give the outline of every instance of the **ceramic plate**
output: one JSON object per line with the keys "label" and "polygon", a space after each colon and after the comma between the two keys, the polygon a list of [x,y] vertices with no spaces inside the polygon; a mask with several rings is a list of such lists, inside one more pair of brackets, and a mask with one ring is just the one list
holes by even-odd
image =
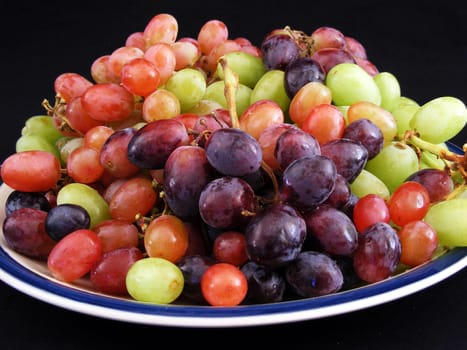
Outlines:
{"label": "ceramic plate", "polygon": [[[219,307],[184,305],[157,305],[138,302],[130,299],[107,296],[93,292],[89,281],[82,279],[72,284],[62,283],[52,278],[45,264],[20,255],[8,248],[2,234],[0,238],[0,279],[12,287],[32,297],[65,309],[98,317],[134,323],[179,327],[239,327],[287,323],[321,318],[350,312],[382,304],[411,294],[431,286],[447,278],[467,266],[467,247],[457,248],[449,251],[432,261],[377,283],[325,296],[278,303],[229,307]],[[11,190],[4,183],[0,188],[0,223],[4,218],[4,203]]]}

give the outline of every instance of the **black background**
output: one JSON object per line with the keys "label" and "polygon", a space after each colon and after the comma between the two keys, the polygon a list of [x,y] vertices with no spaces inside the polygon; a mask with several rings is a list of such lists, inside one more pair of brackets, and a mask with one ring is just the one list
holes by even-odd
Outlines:
{"label": "black background", "polygon": [[[356,38],[365,45],[370,59],[382,71],[389,71],[398,77],[403,95],[414,99],[421,104],[435,97],[450,95],[467,101],[467,9],[458,7],[458,2],[443,1],[432,5],[420,2],[336,1],[222,1],[158,1],[152,0],[112,1],[13,1],[0,6],[0,99],[1,141],[0,155],[2,159],[14,151],[14,144],[26,119],[33,115],[44,113],[40,102],[45,98],[53,100],[53,80],[62,72],[77,72],[88,77],[92,61],[124,44],[126,37],[133,32],[143,30],[147,22],[157,13],[166,12],[173,14],[179,22],[179,36],[195,36],[203,23],[215,17],[227,23],[231,37],[244,36],[258,46],[267,32],[286,25],[310,33],[319,26],[334,26],[345,34]],[[294,323],[244,328],[210,329],[161,327],[115,321],[69,311],[32,298],[0,281],[0,348],[5,349],[78,349],[111,346],[157,348],[164,344],[193,347],[238,345],[251,346],[252,341],[262,347],[267,344],[306,344],[312,349],[334,348],[339,349],[459,349],[467,347],[467,270],[465,269],[435,285],[411,295],[374,307],[341,315]],[[460,146],[466,142],[467,135],[465,130],[452,141]]]}

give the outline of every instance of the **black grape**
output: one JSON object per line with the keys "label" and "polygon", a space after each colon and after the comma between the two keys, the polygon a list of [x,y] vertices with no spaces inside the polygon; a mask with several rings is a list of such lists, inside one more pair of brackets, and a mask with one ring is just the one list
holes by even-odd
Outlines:
{"label": "black grape", "polygon": [[309,57],[302,57],[297,59],[292,62],[286,67],[284,79],[285,83],[285,89],[287,94],[289,98],[293,98],[299,89],[306,84],[310,82],[315,82],[324,83],[325,77],[325,73],[323,69],[320,64],[316,61]]}
{"label": "black grape", "polygon": [[248,281],[248,287],[247,294],[244,300],[244,304],[251,304],[266,303],[279,302],[283,300],[284,294],[286,287],[286,281],[284,275],[275,270],[252,261],[247,261],[241,268],[241,269]]}
{"label": "black grape", "polygon": [[368,159],[371,159],[377,155],[381,150],[384,145],[384,138],[381,130],[378,126],[368,119],[362,118],[364,119],[358,119],[350,123],[345,127],[344,132],[342,138],[350,139],[359,142],[367,149],[368,153]]}
{"label": "black grape", "polygon": [[5,212],[6,216],[10,215],[14,211],[21,208],[33,208],[42,210],[46,212],[50,210],[51,206],[44,193],[40,192],[25,192],[17,190],[13,190],[8,196],[5,203]]}
{"label": "black grape", "polygon": [[300,57],[300,51],[299,47],[293,38],[287,34],[273,34],[266,37],[261,44],[260,50],[261,48],[263,62],[267,70],[271,70],[276,69],[285,71],[286,68],[289,63]]}
{"label": "black grape", "polygon": [[68,203],[64,203],[54,207],[49,211],[45,220],[45,228],[47,233],[53,240],[58,241],[70,233],[78,229],[90,229],[90,215],[83,207],[75,204]]}

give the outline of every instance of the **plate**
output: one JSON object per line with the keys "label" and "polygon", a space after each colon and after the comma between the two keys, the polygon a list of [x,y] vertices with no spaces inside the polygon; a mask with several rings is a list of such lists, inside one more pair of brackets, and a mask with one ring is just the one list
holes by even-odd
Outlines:
{"label": "plate", "polygon": [[[72,284],[62,283],[52,278],[45,264],[23,256],[9,249],[2,234],[0,238],[0,279],[17,290],[41,301],[76,312],[98,317],[133,323],[178,327],[206,328],[227,327],[240,327],[279,324],[322,318],[351,312],[389,302],[409,295],[434,285],[461,270],[467,265],[467,247],[458,247],[447,252],[434,260],[379,282],[365,286],[324,296],[269,304],[243,305],[232,307],[221,307],[186,305],[158,305],[140,302],[130,299],[103,295],[92,291],[92,287],[86,279],[82,279]],[[0,187],[0,221],[4,220],[4,202],[12,189],[3,183]],[[451,150],[461,152],[457,146],[449,144]]]}

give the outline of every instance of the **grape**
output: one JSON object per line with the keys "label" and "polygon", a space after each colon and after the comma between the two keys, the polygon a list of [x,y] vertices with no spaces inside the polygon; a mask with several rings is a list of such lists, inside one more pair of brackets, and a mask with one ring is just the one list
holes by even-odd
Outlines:
{"label": "grape", "polygon": [[176,59],[176,63],[175,70],[177,71],[186,68],[193,67],[197,62],[201,56],[201,52],[197,43],[190,41],[179,40],[170,45],[175,55]]}
{"label": "grape", "polygon": [[249,104],[262,100],[267,99],[272,100],[279,104],[279,105],[285,114],[287,112],[290,104],[290,99],[287,94],[285,87],[285,72],[281,70],[275,69],[266,72],[258,81],[253,89],[252,88]]}
{"label": "grape", "polygon": [[60,188],[57,195],[57,205],[66,204],[73,204],[81,206],[88,212],[91,221],[90,228],[92,228],[99,223],[110,218],[109,207],[107,203],[99,193],[98,191],[88,185],[79,183],[69,183]]}
{"label": "grape", "polygon": [[52,249],[47,260],[47,266],[53,277],[64,282],[72,282],[86,275],[100,258],[102,253],[100,241],[98,237],[93,231],[86,229],[78,229],[62,238]]}
{"label": "grape", "polygon": [[330,104],[321,104],[312,109],[303,121],[301,129],[315,137],[318,141],[320,145],[342,138],[346,122],[342,112],[338,107]]}
{"label": "grape", "polygon": [[98,236],[101,242],[102,248],[102,252],[104,253],[115,249],[129,247],[139,247],[139,232],[137,227],[132,223],[115,219],[108,219],[101,222],[93,227],[92,229]]}
{"label": "grape", "polygon": [[139,176],[126,179],[124,183],[121,184],[112,196],[108,205],[110,216],[114,219],[132,222],[136,221],[139,216],[147,215],[156,204],[157,200],[157,195],[152,183],[151,179]]}
{"label": "grape", "polygon": [[364,168],[380,179],[388,188],[391,193],[409,176],[418,170],[418,158],[416,152],[409,146],[399,142],[394,141],[383,147],[379,154],[372,159],[369,160]]}
{"label": "grape", "polygon": [[149,122],[161,119],[169,119],[173,118],[181,113],[181,107],[180,102],[176,95],[172,92],[162,88],[156,90],[145,98],[142,107],[142,117],[145,122]]}
{"label": "grape", "polygon": [[464,103],[460,100],[454,97],[448,96],[443,96],[431,100],[422,105],[414,114],[410,121],[410,126],[419,132],[421,138],[429,142],[437,144],[447,141],[459,133],[465,127],[467,120],[467,109]]}
{"label": "grape", "polygon": [[42,151],[48,152],[52,154],[58,158],[61,162],[60,154],[55,145],[51,143],[41,136],[36,134],[28,134],[22,136],[18,138],[15,145],[15,149],[16,153],[27,151],[37,150]]}
{"label": "grape", "polygon": [[41,210],[47,212],[51,209],[51,205],[43,192],[26,192],[15,190],[13,190],[6,199],[5,204],[5,213],[7,217],[13,212],[18,209],[23,208],[32,208]]}
{"label": "grape", "polygon": [[130,162],[140,168],[147,169],[159,169],[163,168],[168,157],[173,150],[180,146],[188,144],[189,139],[186,128],[180,121],[171,119],[160,119],[149,123],[138,129],[129,142],[127,151]]}
{"label": "grape", "polygon": [[291,121],[300,126],[313,108],[321,104],[331,104],[332,100],[331,92],[327,86],[323,83],[317,82],[316,81],[307,83],[298,90],[290,101],[289,109],[289,113]]}
{"label": "grape", "polygon": [[333,27],[326,26],[322,26],[317,28],[311,33],[310,38],[311,45],[314,52],[315,52],[324,48],[346,48],[346,42],[344,34],[339,30]]}
{"label": "grape", "polygon": [[114,131],[106,140],[101,147],[99,154],[99,160],[102,167],[115,178],[127,178],[137,174],[139,172],[139,168],[128,159],[128,144],[135,134],[137,129],[129,127]]}
{"label": "grape", "polygon": [[387,203],[385,199],[373,193],[370,193],[358,199],[353,208],[353,212],[352,217],[354,224],[356,228],[360,233],[372,225],[380,222],[389,223],[391,219],[389,209]]}
{"label": "grape", "polygon": [[428,168],[424,168],[417,171],[410,175],[405,181],[415,181],[423,185],[427,190],[429,194],[431,203],[435,203],[444,200],[454,189],[454,183],[452,178],[449,172],[444,170]]}
{"label": "grape", "polygon": [[355,57],[363,59],[368,59],[367,55],[366,50],[364,46],[361,42],[354,38],[346,35],[344,39],[346,43],[346,50],[347,50]]}
{"label": "grape", "polygon": [[255,198],[253,190],[247,182],[237,177],[224,176],[213,180],[206,185],[200,194],[199,203],[199,212],[201,217],[205,223],[215,228],[222,229],[230,229],[241,228],[249,221],[251,214],[255,212]]}
{"label": "grape", "polygon": [[239,128],[245,131],[256,139],[258,139],[263,130],[272,125],[283,124],[285,120],[284,114],[281,108],[276,102],[269,100],[260,100],[251,104],[241,115],[239,119]]}
{"label": "grape", "polygon": [[155,91],[159,85],[160,81],[160,76],[156,66],[151,62],[142,57],[138,57],[133,59],[122,66],[121,73],[121,80],[124,87],[133,94],[145,97]]}
{"label": "grape", "polygon": [[449,247],[462,246],[467,246],[467,231],[466,222],[464,218],[467,208],[467,198],[454,198],[452,199],[443,201],[433,204],[429,209],[424,218],[424,221],[432,227],[437,233],[439,244]]}
{"label": "grape", "polygon": [[99,84],[96,84],[88,88],[81,97],[81,101],[84,111],[88,113],[91,118],[101,122],[109,122],[120,121],[128,118],[132,113],[134,106],[134,99],[132,94],[122,86],[114,83],[103,83]]}
{"label": "grape", "polygon": [[245,235],[247,251],[250,260],[262,265],[273,267],[284,266],[288,264],[296,258],[300,252],[306,237],[306,225],[304,219],[295,209],[288,205],[284,204],[274,204],[265,208],[254,216],[244,231]]}
{"label": "grape", "polygon": [[146,25],[143,32],[143,38],[145,42],[146,48],[157,43],[167,43],[169,44],[175,42],[176,38],[178,34],[178,23],[176,19],[173,15],[166,13],[161,13],[154,16]]}
{"label": "grape", "polygon": [[159,42],[148,47],[144,53],[144,58],[154,64],[157,69],[159,73],[159,87],[166,83],[171,76],[175,70],[176,62],[176,58],[175,54],[171,48],[170,44]]}
{"label": "grape", "polygon": [[281,195],[283,200],[299,210],[305,209],[311,209],[323,203],[331,194],[334,189],[337,173],[336,166],[330,158],[320,155],[308,157],[302,157],[292,162],[283,172],[283,182],[281,190]]}
{"label": "grape", "polygon": [[14,211],[3,220],[2,229],[5,241],[9,247],[20,254],[41,260],[45,260],[54,246],[56,242],[51,239],[46,232],[44,224],[47,216],[47,212],[40,209],[24,207],[26,208],[20,208]]}
{"label": "grape", "polygon": [[329,158],[334,162],[337,172],[343,176],[349,183],[352,183],[366,165],[368,158],[368,151],[360,142],[342,138],[340,139],[332,140],[321,146],[321,154]]}
{"label": "grape", "polygon": [[206,81],[204,76],[200,71],[193,68],[185,68],[175,72],[168,80],[165,85],[165,89],[175,94],[179,101],[182,113],[189,111],[192,108],[202,99],[206,91]]}
{"label": "grape", "polygon": [[278,302],[283,301],[286,285],[286,281],[283,275],[275,270],[256,263],[252,261],[248,261],[240,267],[247,280],[248,284],[247,294],[243,302],[245,304],[256,304]]}
{"label": "grape", "polygon": [[144,244],[145,250],[149,257],[159,257],[174,263],[180,260],[187,250],[189,237],[188,230],[182,220],[176,216],[171,214],[163,214],[153,219],[152,219],[144,231]]}
{"label": "grape", "polygon": [[256,172],[260,168],[262,159],[262,154],[260,146],[256,139],[241,129],[231,128],[222,128],[212,132],[207,141],[205,147],[207,160],[217,171],[224,175],[231,176],[242,176]]}
{"label": "grape", "polygon": [[45,221],[45,229],[47,233],[53,240],[58,241],[68,234],[79,229],[90,229],[90,217],[87,211],[81,206],[74,204],[62,204],[53,207],[47,214]]}
{"label": "grape", "polygon": [[380,222],[370,226],[361,233],[358,246],[354,253],[353,263],[356,274],[365,282],[372,283],[388,278],[395,270],[399,262],[401,251],[401,245],[396,231],[389,224]]}
{"label": "grape", "polygon": [[263,62],[267,70],[280,70],[284,71],[289,63],[300,57],[300,49],[292,37],[286,34],[275,34],[267,36],[262,42],[260,49],[261,49]]}
{"label": "grape", "polygon": [[359,101],[368,101],[380,105],[381,101],[381,94],[377,85],[372,76],[368,74],[365,70],[358,65],[353,63],[343,63],[335,65],[327,74],[325,81],[326,86],[331,90],[333,101],[336,105],[341,106],[350,105]]}
{"label": "grape", "polygon": [[157,257],[145,257],[134,262],[130,267],[127,273],[125,281],[128,293],[133,298],[138,301],[159,304],[169,304],[176,300],[181,295],[184,284],[184,277],[179,267],[175,264],[165,259]]}
{"label": "grape", "polygon": [[203,274],[209,266],[213,265],[217,261],[209,256],[199,255],[193,255],[191,256],[185,256],[180,259],[176,264],[181,270],[184,277],[184,287],[182,293],[183,296],[192,301],[202,304],[206,304],[206,301],[203,296],[201,290],[200,282]]}
{"label": "grape", "polygon": [[286,123],[279,124],[275,124],[268,127],[261,132],[258,138],[258,142],[260,145],[262,152],[262,156],[263,160],[270,168],[274,170],[278,170],[280,166],[275,156],[275,149],[278,137],[284,132],[289,129],[297,127],[292,124]]}
{"label": "grape", "polygon": [[322,205],[308,213],[304,214],[304,218],[307,226],[307,235],[311,235],[319,241],[325,252],[331,255],[351,256],[351,255],[358,245],[358,233],[353,222],[348,216],[338,209],[326,205]]}
{"label": "grape", "polygon": [[386,184],[373,174],[366,169],[362,169],[362,170],[359,174],[350,185],[351,192],[359,198],[363,197],[368,194],[375,194],[379,196],[384,199],[389,199],[390,195],[390,192]]}
{"label": "grape", "polygon": [[438,239],[435,230],[425,222],[420,220],[415,220],[406,224],[397,232],[401,243],[401,253],[400,262],[410,267],[418,266],[432,259],[438,246]]}
{"label": "grape", "polygon": [[335,293],[343,287],[344,277],[341,270],[335,261],[325,254],[313,251],[304,251],[299,254],[297,258],[286,267],[285,274],[286,279],[294,292],[301,297],[313,297]]}
{"label": "grape", "polygon": [[[238,75],[239,83],[247,86],[253,88],[259,79],[266,73],[266,69],[261,58],[245,52],[239,51],[237,52],[231,52],[224,55],[224,59],[227,63],[231,70]],[[224,76],[222,66],[218,63],[217,70],[217,74],[220,79],[224,79]]]}
{"label": "grape", "polygon": [[67,102],[71,101],[73,97],[81,96],[89,87],[93,85],[91,82],[81,75],[77,73],[67,73],[69,72],[58,75],[55,79],[54,84],[54,90],[57,95],[62,98]]}
{"label": "grape", "polygon": [[301,58],[298,58],[293,61],[289,63],[285,69],[285,73],[284,77],[285,81],[285,89],[288,96],[292,99],[299,89],[307,83],[311,82],[315,82],[324,83],[325,77],[325,73],[322,67],[318,62],[313,59],[309,57],[305,57]]}
{"label": "grape", "polygon": [[348,109],[347,112],[347,119],[349,124],[357,120],[362,119],[368,119],[371,121],[380,129],[384,139],[384,143],[387,144],[392,141],[393,141],[398,131],[395,119],[393,115],[388,111],[381,107],[371,102],[365,101],[354,102]]}
{"label": "grape", "polygon": [[118,295],[127,295],[128,293],[126,285],[126,276],[131,265],[144,257],[143,253],[136,247],[130,247],[128,248],[121,248],[110,251],[103,254],[90,271],[89,276],[91,282],[94,288],[99,291],[107,294]]}
{"label": "grape", "polygon": [[200,195],[205,185],[213,179],[213,170],[206,157],[206,152],[202,147],[188,145],[179,147],[172,152],[166,162],[164,170],[164,197],[168,205],[176,215],[184,218],[191,217],[197,217],[199,214],[198,208]]}
{"label": "grape", "polygon": [[[225,85],[223,80],[219,80],[211,83],[207,86],[203,99],[215,101],[223,107],[221,108],[227,108],[227,102],[225,96]],[[236,108],[238,115],[241,115],[251,103],[250,98],[251,100],[252,89],[244,84],[239,83],[238,88],[236,92],[236,96],[235,100],[236,102]]]}
{"label": "grape", "polygon": [[295,160],[307,156],[321,155],[320,146],[318,140],[313,136],[305,132],[299,128],[292,128],[284,131],[277,139],[274,151],[274,157],[278,162],[279,168],[283,170],[287,168],[287,166]]}
{"label": "grape", "polygon": [[207,268],[203,274],[200,281],[201,291],[204,298],[210,305],[217,306],[235,306],[240,304],[244,299],[247,293],[248,285],[246,278],[242,271],[236,266],[226,263],[215,263]]}
{"label": "grape", "polygon": [[0,169],[1,178],[4,183],[16,190],[27,192],[43,192],[52,189],[58,182],[61,176],[60,163],[56,156],[48,152],[39,150],[31,150],[12,154],[4,160]]}
{"label": "grape", "polygon": [[430,197],[426,188],[420,183],[413,181],[405,181],[395,189],[388,202],[388,206],[391,219],[393,223],[399,226],[403,226],[409,222],[423,219],[429,208],[430,204]]}
{"label": "grape", "polygon": [[396,108],[399,103],[399,100],[401,96],[401,91],[399,83],[396,77],[392,73],[388,72],[380,72],[373,77],[380,91],[381,97],[381,102],[380,106],[385,109],[392,112]]}
{"label": "grape", "polygon": [[350,185],[346,179],[342,175],[338,174],[336,176],[334,189],[329,196],[323,203],[335,208],[341,208],[348,203],[349,200],[352,193]]}
{"label": "grape", "polygon": [[376,124],[370,120],[365,118],[357,119],[347,124],[343,131],[342,138],[348,139],[360,142],[368,151],[368,159],[372,159],[380,152],[384,145],[384,138],[380,128]]}
{"label": "grape", "polygon": [[30,135],[36,135],[42,138],[47,141],[51,144],[54,145],[56,141],[62,137],[63,135],[55,128],[53,119],[49,116],[43,115],[37,115],[28,118],[25,122],[23,127],[21,130],[21,136]]}
{"label": "grape", "polygon": [[206,22],[202,25],[199,31],[197,36],[197,40],[199,44],[201,52],[206,56],[214,47],[228,39],[228,28],[225,23],[217,19],[213,19]]}
{"label": "grape", "polygon": [[231,231],[225,231],[218,235],[215,239],[212,245],[212,253],[215,259],[219,262],[223,262],[231,264],[236,266],[240,266],[248,261],[248,257],[246,247],[244,232],[229,230]]}
{"label": "grape", "polygon": [[322,48],[316,51],[312,54],[311,58],[321,66],[324,73],[327,74],[331,68],[338,64],[343,63],[356,63],[356,61],[352,55],[345,49],[341,48],[329,47],[325,47],[327,48]]}
{"label": "grape", "polygon": [[73,150],[68,156],[66,165],[67,173],[74,181],[87,184],[93,183],[100,179],[104,172],[104,168],[101,164],[100,159],[99,152],[93,148],[83,145]]}

